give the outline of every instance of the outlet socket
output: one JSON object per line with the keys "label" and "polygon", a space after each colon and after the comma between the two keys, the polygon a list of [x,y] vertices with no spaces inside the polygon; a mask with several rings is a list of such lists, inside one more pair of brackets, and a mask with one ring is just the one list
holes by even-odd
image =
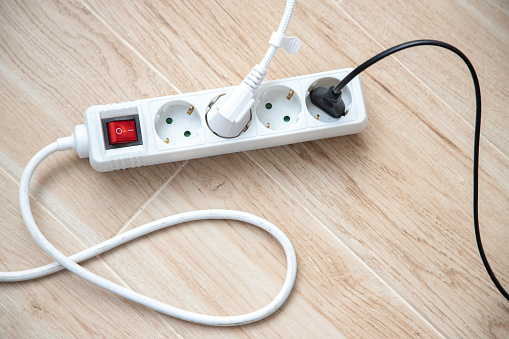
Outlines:
{"label": "outlet socket", "polygon": [[298,81],[289,81],[288,83],[269,86],[265,86],[260,90],[260,94],[256,98],[253,108],[257,123],[257,128],[260,135],[264,135],[272,133],[276,133],[284,131],[301,129],[307,127],[303,117],[302,101],[298,93],[300,92],[300,85]]}
{"label": "outlet socket", "polygon": [[203,134],[201,116],[198,109],[192,104],[186,101],[180,100],[176,100],[164,104],[158,111],[154,120],[154,125],[157,135],[164,143],[170,147],[179,147],[193,145],[199,138],[201,132]]}

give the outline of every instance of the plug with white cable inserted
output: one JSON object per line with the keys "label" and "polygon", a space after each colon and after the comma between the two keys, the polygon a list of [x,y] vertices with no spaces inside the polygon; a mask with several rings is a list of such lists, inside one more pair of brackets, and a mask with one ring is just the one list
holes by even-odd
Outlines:
{"label": "plug with white cable inserted", "polygon": [[206,116],[206,121],[210,130],[215,134],[224,138],[233,138],[237,137],[245,130],[251,119],[251,108],[255,102],[253,97],[263,80],[267,72],[266,69],[259,65],[256,65],[245,78],[240,85],[229,90],[226,95],[219,98],[211,107]]}

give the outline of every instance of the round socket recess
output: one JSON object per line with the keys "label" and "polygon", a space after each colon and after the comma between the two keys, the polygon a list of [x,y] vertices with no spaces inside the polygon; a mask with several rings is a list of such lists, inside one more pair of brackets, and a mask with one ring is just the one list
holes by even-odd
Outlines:
{"label": "round socket recess", "polygon": [[[330,77],[325,77],[314,82],[310,85],[307,91],[306,96],[306,106],[309,113],[315,120],[325,123],[330,123],[337,122],[340,118],[334,118],[330,116],[312,103],[309,94],[312,89],[319,87],[328,87],[337,85],[341,79],[334,78]],[[349,84],[342,89],[342,98],[345,104],[347,115],[351,108],[352,100],[351,91],[350,93]]]}
{"label": "round socket recess", "polygon": [[169,102],[161,107],[155,117],[155,129],[157,134],[162,141],[170,146],[186,146],[193,143],[200,134],[202,124],[199,112],[193,105],[185,101],[179,100]]}
{"label": "round socket recess", "polygon": [[261,92],[256,101],[254,107],[254,111],[258,121],[265,129],[276,131],[283,131],[292,128],[301,118],[302,107],[297,92],[289,87],[281,85],[274,85],[266,88]]}

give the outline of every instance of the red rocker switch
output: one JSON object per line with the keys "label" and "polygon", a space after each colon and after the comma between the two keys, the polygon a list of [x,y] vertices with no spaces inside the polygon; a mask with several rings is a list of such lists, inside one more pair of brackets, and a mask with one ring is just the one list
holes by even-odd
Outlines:
{"label": "red rocker switch", "polygon": [[107,123],[107,128],[109,140],[109,145],[114,145],[135,142],[138,140],[136,132],[135,120],[121,120],[119,121],[112,121]]}

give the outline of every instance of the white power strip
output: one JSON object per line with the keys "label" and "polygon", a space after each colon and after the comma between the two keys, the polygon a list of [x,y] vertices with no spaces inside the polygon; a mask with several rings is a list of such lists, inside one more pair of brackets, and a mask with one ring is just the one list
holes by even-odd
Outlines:
{"label": "white power strip", "polygon": [[309,97],[309,91],[319,86],[327,87],[335,85],[349,73],[351,68],[265,82],[259,87],[251,113],[251,120],[247,127],[237,138],[224,138],[215,134],[208,128],[207,113],[214,102],[231,88],[223,88],[156,98],[145,99],[116,104],[92,106],[85,113],[85,124],[76,126],[74,134],[74,147],[81,158],[89,157],[91,166],[98,171],[106,171],[157,164],[262,148],[351,134],[360,132],[367,126],[367,116],[359,76],[350,82],[343,90],[342,97],[346,105],[347,115],[338,119],[332,118],[312,104]]}

